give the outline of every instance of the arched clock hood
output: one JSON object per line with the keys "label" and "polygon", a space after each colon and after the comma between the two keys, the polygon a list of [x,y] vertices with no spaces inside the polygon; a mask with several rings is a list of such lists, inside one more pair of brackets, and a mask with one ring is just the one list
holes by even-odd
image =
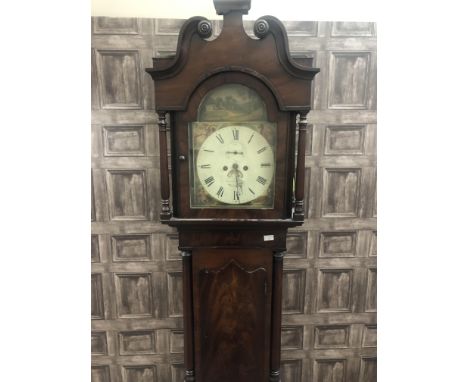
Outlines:
{"label": "arched clock hood", "polygon": [[[320,70],[312,67],[312,58],[292,58],[289,51],[287,33],[282,23],[274,16],[263,16],[254,23],[255,39],[248,36],[244,29],[242,17],[250,8],[250,1],[226,1],[214,0],[217,13],[224,16],[222,31],[216,38],[212,40],[212,24],[204,17],[192,17],[183,24],[179,36],[176,53],[174,56],[153,58],[153,68],[145,69],[153,78],[155,85],[155,96],[156,110],[170,111],[185,110],[190,96],[198,86],[211,76],[224,72],[240,72],[245,73],[263,82],[275,96],[279,109],[284,111],[291,110],[306,112],[310,110],[311,81]],[[295,89],[294,93],[290,91],[291,87]]]}

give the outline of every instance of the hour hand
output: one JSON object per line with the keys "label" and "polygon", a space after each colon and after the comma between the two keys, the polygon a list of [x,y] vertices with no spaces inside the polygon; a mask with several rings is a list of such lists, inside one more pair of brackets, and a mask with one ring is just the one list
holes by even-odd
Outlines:
{"label": "hour hand", "polygon": [[231,154],[238,155],[236,154],[243,155],[243,152],[237,151],[226,151],[226,154]]}

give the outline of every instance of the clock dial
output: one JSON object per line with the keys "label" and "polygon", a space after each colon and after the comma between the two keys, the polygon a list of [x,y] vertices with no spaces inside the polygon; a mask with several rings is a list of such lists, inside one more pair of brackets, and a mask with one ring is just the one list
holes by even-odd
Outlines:
{"label": "clock dial", "polygon": [[265,138],[257,131],[246,126],[239,126],[235,125],[221,128],[208,136],[201,146],[195,161],[196,172],[199,180],[205,191],[213,198],[220,202],[232,205],[239,205],[250,202],[273,191],[271,185],[274,175],[275,165],[274,150]]}

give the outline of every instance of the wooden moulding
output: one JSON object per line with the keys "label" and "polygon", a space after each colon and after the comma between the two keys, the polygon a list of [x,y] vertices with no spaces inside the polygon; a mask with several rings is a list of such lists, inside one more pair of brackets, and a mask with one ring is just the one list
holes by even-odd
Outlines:
{"label": "wooden moulding", "polygon": [[286,237],[287,229],[284,227],[267,227],[263,226],[251,227],[225,227],[218,225],[217,227],[197,226],[187,226],[179,227],[179,248],[182,250],[189,250],[201,247],[232,248],[244,248],[247,242],[250,248],[267,248],[273,251],[280,251],[286,249]]}

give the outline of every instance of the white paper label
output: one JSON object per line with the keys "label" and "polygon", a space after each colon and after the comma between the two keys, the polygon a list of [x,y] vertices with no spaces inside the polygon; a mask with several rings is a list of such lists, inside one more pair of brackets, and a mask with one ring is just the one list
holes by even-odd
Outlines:
{"label": "white paper label", "polygon": [[274,239],[274,235],[264,235],[264,241],[273,241]]}

